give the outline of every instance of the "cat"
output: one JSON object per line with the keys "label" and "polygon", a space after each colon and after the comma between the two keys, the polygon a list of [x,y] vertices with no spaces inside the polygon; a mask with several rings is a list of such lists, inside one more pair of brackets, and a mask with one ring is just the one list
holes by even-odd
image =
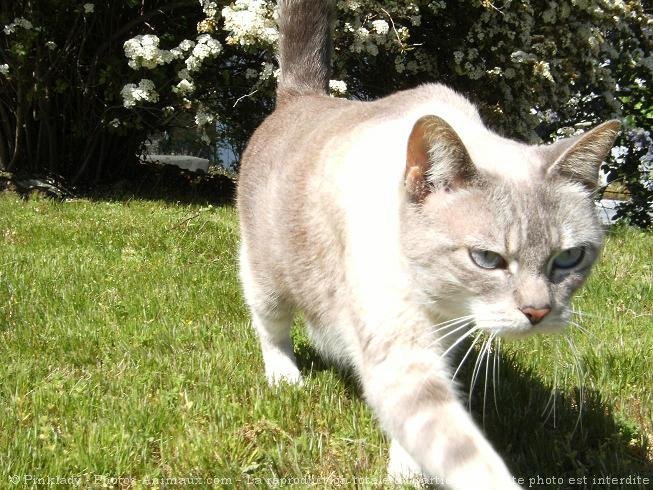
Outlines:
{"label": "cat", "polygon": [[446,354],[461,339],[478,331],[493,335],[519,335],[564,329],[570,315],[569,298],[583,284],[602,247],[603,233],[592,199],[601,163],[613,145],[621,123],[608,121],[583,134],[548,145],[531,146],[499,136],[484,125],[475,106],[456,91],[439,84],[427,84],[368,103],[329,97],[332,4],[322,0],[280,0],[280,70],[275,111],[256,129],[242,157],[237,193],[241,232],[240,273],[245,298],[260,342],[268,383],[303,383],[293,353],[290,331],[294,312],[303,311],[311,340],[322,355],[350,368],[360,381],[365,398],[391,440],[388,473],[398,479],[419,475],[440,479],[451,489],[496,489],[519,488],[502,460],[457,399]]}

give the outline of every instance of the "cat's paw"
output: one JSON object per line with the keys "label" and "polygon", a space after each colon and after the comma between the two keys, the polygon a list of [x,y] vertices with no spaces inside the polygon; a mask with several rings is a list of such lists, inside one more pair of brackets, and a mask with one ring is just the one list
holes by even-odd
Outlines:
{"label": "cat's paw", "polygon": [[284,383],[300,387],[304,385],[304,380],[296,366],[287,364],[282,366],[276,366],[270,369],[266,369],[266,376],[269,386],[276,387]]}
{"label": "cat's paw", "polygon": [[396,440],[392,440],[389,451],[389,461],[387,470],[388,478],[394,483],[398,485],[409,484],[418,487],[423,487],[426,477],[418,463],[410,456]]}

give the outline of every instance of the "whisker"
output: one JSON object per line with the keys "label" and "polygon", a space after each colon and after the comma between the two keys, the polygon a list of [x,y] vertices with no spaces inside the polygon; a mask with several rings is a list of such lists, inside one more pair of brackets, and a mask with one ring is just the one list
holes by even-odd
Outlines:
{"label": "whisker", "polygon": [[551,416],[553,416],[553,424],[554,430],[557,426],[556,409],[556,405],[558,390],[558,366],[560,362],[560,355],[559,342],[555,342],[555,346],[556,360],[554,366],[554,373],[553,386],[550,395],[542,415],[546,412],[547,407],[551,406],[545,419],[544,422],[545,424]]}
{"label": "whisker", "polygon": [[[444,329],[453,324],[473,318],[473,315],[465,315],[467,316],[463,316],[456,318],[447,320],[437,324],[435,324],[430,327],[431,331],[432,332],[436,332],[442,329]],[[437,328],[437,327],[441,327],[442,328]],[[434,329],[435,327],[435,330],[431,330]]]}
{"label": "whisker", "polygon": [[421,344],[425,340],[430,340],[431,342],[428,348],[437,343],[438,339],[437,335],[433,335],[441,331],[447,330],[455,327],[460,323],[472,318],[471,314],[466,316],[460,317],[444,321],[433,325],[427,329],[415,333],[413,340],[416,344]]}
{"label": "whisker", "polygon": [[582,431],[582,412],[584,404],[584,374],[581,365],[578,352],[572,339],[567,334],[565,338],[569,346],[573,356],[575,364],[578,377],[579,400],[578,401],[579,414],[576,423],[572,432],[572,436],[580,425]]}
{"label": "whisker", "polygon": [[436,339],[436,342],[440,342],[451,335],[469,326],[471,322],[468,322],[456,327],[455,329]]}
{"label": "whisker", "polygon": [[501,337],[497,336],[496,341],[496,347],[494,351],[494,355],[492,375],[493,395],[495,410],[496,414],[499,415],[497,391],[499,379],[498,377],[498,373],[500,369],[500,355]]}
{"label": "whisker", "polygon": [[593,339],[596,339],[596,336],[590,331],[586,328],[579,324],[573,321],[568,322],[574,327],[580,331],[582,333]]}
{"label": "whisker", "polygon": [[483,335],[479,334],[477,335],[476,335],[472,343],[463,358],[460,362],[458,366],[451,379],[454,380],[459,371],[472,350],[477,342],[482,336]]}
{"label": "whisker", "polygon": [[575,308],[572,306],[570,309],[571,313],[580,317],[598,318],[598,315],[587,313]]}
{"label": "whisker", "polygon": [[474,332],[479,330],[479,327],[473,327],[463,334],[450,346],[439,356],[443,358],[453,349],[461,342],[471,334]]}
{"label": "whisker", "polygon": [[471,402],[473,390],[479,373],[480,373],[480,367],[485,356],[487,352],[491,338],[491,336],[485,340],[480,349],[475,364],[472,374],[472,378],[470,382],[469,392],[468,399],[468,406],[471,411]]}
{"label": "whisker", "polygon": [[483,397],[483,414],[482,412],[483,427],[485,427],[486,402],[487,395],[488,379],[489,364],[491,348],[493,346],[493,342],[498,332],[495,332],[490,335],[488,343],[488,349],[486,357],[485,372],[485,377]]}

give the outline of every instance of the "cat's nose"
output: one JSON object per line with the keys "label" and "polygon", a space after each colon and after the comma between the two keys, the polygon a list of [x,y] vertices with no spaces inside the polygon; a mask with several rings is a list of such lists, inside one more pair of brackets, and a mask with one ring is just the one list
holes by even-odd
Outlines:
{"label": "cat's nose", "polygon": [[532,325],[535,325],[541,321],[544,317],[550,313],[551,309],[548,305],[541,308],[525,307],[519,309],[529,320]]}

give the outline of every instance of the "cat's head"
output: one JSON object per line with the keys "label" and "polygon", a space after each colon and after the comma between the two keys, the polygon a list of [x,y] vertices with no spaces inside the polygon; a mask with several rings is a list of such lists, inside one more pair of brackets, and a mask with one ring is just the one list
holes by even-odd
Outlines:
{"label": "cat's head", "polygon": [[[437,116],[426,116],[417,121],[409,138],[405,179],[406,203],[402,210],[401,245],[419,301],[434,312],[450,317],[471,316],[478,327],[494,332],[515,335],[563,329],[569,320],[571,295],[583,284],[602,247],[603,231],[598,219],[592,195],[597,186],[600,165],[612,146],[620,128],[619,121],[609,121],[580,136],[545,146],[527,146],[506,140],[506,152],[521,155],[530,167],[527,178],[515,178],[482,168],[473,161],[461,138],[449,124]],[[487,157],[503,158],[501,153]]]}

